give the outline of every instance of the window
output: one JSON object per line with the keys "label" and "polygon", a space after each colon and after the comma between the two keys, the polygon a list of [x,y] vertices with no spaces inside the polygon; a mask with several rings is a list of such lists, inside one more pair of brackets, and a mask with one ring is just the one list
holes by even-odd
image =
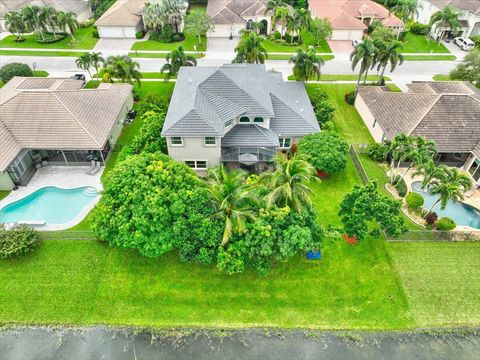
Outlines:
{"label": "window", "polygon": [[255,117],[253,121],[255,123],[264,123],[264,119],[261,117]]}
{"label": "window", "polygon": [[248,30],[252,30],[253,28],[253,21],[254,20],[250,19],[247,21],[246,28]]}
{"label": "window", "polygon": [[372,129],[373,128],[374,128],[377,122],[376,119],[375,119],[373,123]]}
{"label": "window", "polygon": [[174,146],[182,146],[183,144],[183,138],[181,137],[171,137],[171,145]]}
{"label": "window", "polygon": [[233,123],[233,121],[231,120],[229,120],[225,122],[224,125],[226,127],[230,127]]}
{"label": "window", "polygon": [[185,160],[184,163],[189,167],[193,169],[200,170],[207,169],[207,161],[201,160]]}
{"label": "window", "polygon": [[291,138],[279,138],[280,146],[282,148],[290,148],[291,146]]}
{"label": "window", "polygon": [[250,119],[251,118],[247,117],[243,116],[245,117],[241,117],[239,120],[240,123],[250,123]]}
{"label": "window", "polygon": [[215,146],[216,144],[216,138],[214,137],[205,137],[204,140],[204,144],[207,146]]}

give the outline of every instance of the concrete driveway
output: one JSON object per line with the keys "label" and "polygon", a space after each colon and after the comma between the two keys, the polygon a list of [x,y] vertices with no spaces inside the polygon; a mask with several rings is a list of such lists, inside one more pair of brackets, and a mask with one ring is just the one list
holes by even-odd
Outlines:
{"label": "concrete driveway", "polygon": [[234,37],[231,41],[229,38],[223,38],[209,37],[208,40],[206,54],[205,59],[221,59],[230,61],[235,57],[234,48],[238,45],[239,39],[238,37]]}
{"label": "concrete driveway", "polygon": [[137,39],[127,39],[105,38],[101,38],[94,47],[93,51],[99,51],[106,55],[128,54],[134,43],[138,41]]}
{"label": "concrete driveway", "polygon": [[328,43],[333,53],[348,54],[350,54],[354,49],[350,40],[329,40]]}

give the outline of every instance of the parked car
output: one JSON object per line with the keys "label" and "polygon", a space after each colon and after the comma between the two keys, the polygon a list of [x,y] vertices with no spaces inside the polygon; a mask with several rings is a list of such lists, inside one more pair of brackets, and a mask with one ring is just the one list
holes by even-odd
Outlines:
{"label": "parked car", "polygon": [[85,85],[86,81],[86,79],[85,75],[81,74],[76,74],[71,77],[71,78],[75,80],[79,80],[83,81],[83,85]]}
{"label": "parked car", "polygon": [[462,50],[467,51],[473,49],[475,45],[473,41],[468,38],[458,37],[457,36],[454,40],[454,43],[459,46]]}
{"label": "parked car", "polygon": [[353,40],[352,43],[353,47],[356,47],[364,41],[362,40]]}

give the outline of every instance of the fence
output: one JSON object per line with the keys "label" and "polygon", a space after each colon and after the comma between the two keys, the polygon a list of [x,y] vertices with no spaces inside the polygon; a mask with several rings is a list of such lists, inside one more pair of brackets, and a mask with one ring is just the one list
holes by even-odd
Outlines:
{"label": "fence", "polygon": [[359,175],[363,184],[365,184],[369,183],[369,179],[367,174],[359,157],[354,145],[352,144],[351,143],[349,150],[349,152],[350,156]]}
{"label": "fence", "polygon": [[392,242],[411,242],[432,241],[445,242],[480,241],[480,231],[448,231],[426,230],[409,230],[401,236],[397,238],[394,238],[385,234],[386,240]]}
{"label": "fence", "polygon": [[39,234],[41,240],[94,240],[95,238],[92,232],[87,230],[83,231],[84,230],[69,230],[65,231],[40,231]]}

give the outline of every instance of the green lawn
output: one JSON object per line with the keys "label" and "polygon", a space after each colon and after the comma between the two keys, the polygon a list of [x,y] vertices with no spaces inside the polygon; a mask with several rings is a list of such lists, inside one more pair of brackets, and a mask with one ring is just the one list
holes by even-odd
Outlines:
{"label": "green lawn", "polygon": [[185,51],[194,51],[194,45],[197,51],[205,51],[207,41],[206,37],[203,37],[201,47],[198,43],[198,37],[186,34],[184,40],[180,42],[169,43],[165,43],[153,40],[139,41],[134,43],[131,50],[165,50],[170,51],[177,48],[179,46],[183,46]]}
{"label": "green lawn", "polygon": [[[128,55],[129,57],[134,58],[167,58],[165,57],[169,54],[167,53],[155,53],[135,52],[130,52]],[[195,54],[190,54],[188,55],[192,56],[197,59],[203,57],[203,55],[197,53]]]}
{"label": "green lawn", "polygon": [[0,50],[0,55],[9,56],[34,56],[39,57],[37,56],[46,57],[79,57],[86,53],[84,52],[62,51],[44,51],[40,50],[36,51],[20,50]]}
{"label": "green lawn", "polygon": [[[292,54],[285,54],[281,55],[279,54],[269,54],[267,60],[288,60],[291,58]],[[328,61],[333,59],[336,57],[333,55],[323,55],[321,56],[320,56],[323,60]]]}
{"label": "green lawn", "polygon": [[[357,81],[358,77],[358,74],[322,74],[319,80],[322,81]],[[380,77],[379,75],[368,75],[367,77],[367,81],[377,81],[381,78]],[[295,74],[291,74],[288,78],[288,80],[296,80]],[[387,81],[391,81],[390,77],[384,76],[384,80]],[[311,80],[318,80],[315,78]]]}
{"label": "green lawn", "polygon": [[437,74],[433,76],[433,80],[438,81],[447,81],[451,80],[449,75],[447,74]]}
{"label": "green lawn", "polygon": [[416,35],[410,32],[408,32],[403,43],[403,47],[401,50],[402,53],[449,53],[449,51],[442,43],[438,43],[432,39],[426,36],[420,35]]}
{"label": "green lawn", "polygon": [[480,284],[478,280],[480,276],[480,243],[435,243],[429,242],[415,243],[410,242],[406,243],[388,243],[387,247],[400,276],[401,282],[409,301],[409,305],[419,327],[454,326],[477,326],[480,322]]}
{"label": "green lawn", "polygon": [[0,191],[0,200],[4,199],[10,192],[11,191],[1,190]]}
{"label": "green lawn", "polygon": [[405,61],[452,61],[456,60],[456,56],[452,55],[405,55],[404,58]]}
{"label": "green lawn", "polygon": [[[303,44],[299,46],[297,45],[279,44],[269,39],[265,38],[262,43],[267,52],[293,53],[297,51],[298,48],[306,49],[310,46],[314,44],[314,38],[312,34],[307,31],[302,32]],[[322,41],[315,49],[317,53],[330,53],[332,52],[327,42],[328,41]]]}
{"label": "green lawn", "polygon": [[[165,79],[166,75],[166,73],[156,72],[141,72],[142,78],[143,79]],[[93,74],[92,76],[93,78],[97,77],[98,74]],[[176,77],[172,77],[172,79],[177,77],[175,76]]]}
{"label": "green lawn", "polygon": [[99,39],[94,38],[92,34],[94,29],[92,25],[86,28],[79,28],[74,34],[76,41],[72,41],[71,37],[69,36],[62,40],[54,43],[43,44],[36,41],[36,34],[25,35],[25,41],[21,42],[15,42],[16,35],[11,35],[0,41],[0,48],[18,48],[16,49],[25,48],[52,49],[92,49]]}

